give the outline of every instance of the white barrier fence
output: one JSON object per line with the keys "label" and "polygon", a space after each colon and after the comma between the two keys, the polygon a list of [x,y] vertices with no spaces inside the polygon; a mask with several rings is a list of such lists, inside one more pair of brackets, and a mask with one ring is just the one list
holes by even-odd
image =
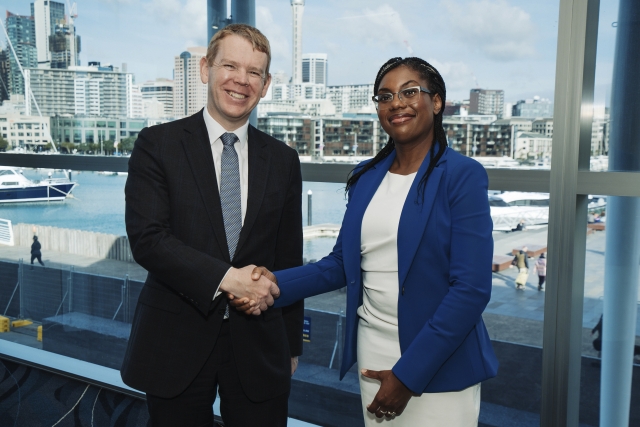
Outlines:
{"label": "white barrier fence", "polygon": [[14,244],[14,236],[12,226],[10,220],[0,219],[0,244],[4,245],[13,246]]}

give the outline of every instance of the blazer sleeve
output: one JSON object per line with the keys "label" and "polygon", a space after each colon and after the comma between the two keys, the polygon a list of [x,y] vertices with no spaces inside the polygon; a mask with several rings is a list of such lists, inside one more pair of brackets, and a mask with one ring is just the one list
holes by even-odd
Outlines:
{"label": "blazer sleeve", "polygon": [[[275,307],[283,307],[305,298],[317,295],[339,289],[347,285],[344,267],[342,251],[342,241],[344,228],[341,227],[338,237],[331,253],[317,262],[308,264],[300,267],[274,272],[277,279],[281,294],[275,303]],[[350,188],[348,196],[349,200],[346,207],[345,217],[346,218],[352,193],[355,189],[356,185]]]}
{"label": "blazer sleeve", "polygon": [[449,289],[433,316],[423,327],[392,369],[397,378],[415,393],[422,393],[436,373],[460,345],[478,322],[490,299],[492,283],[491,263],[493,251],[492,224],[487,196],[488,180],[486,172],[478,162],[471,163],[463,162],[452,171],[447,184],[447,194],[451,218],[451,236],[449,278]]}
{"label": "blazer sleeve", "polygon": [[128,165],[128,176],[125,188],[125,222],[134,260],[153,276],[195,305],[205,316],[212,307],[211,303],[217,287],[230,267],[227,263],[195,249],[184,243],[171,233],[170,222],[171,210],[166,171],[161,152],[161,135],[154,135],[148,127],[141,131],[135,144]]}
{"label": "blazer sleeve", "polygon": [[[302,265],[303,257],[302,210],[302,182],[300,164],[297,154],[293,152],[290,175],[286,199],[278,231],[277,238],[274,270],[296,267]],[[304,314],[304,302],[302,300],[283,308],[282,313],[290,350],[290,355],[293,357],[301,355],[303,346],[302,333]]]}

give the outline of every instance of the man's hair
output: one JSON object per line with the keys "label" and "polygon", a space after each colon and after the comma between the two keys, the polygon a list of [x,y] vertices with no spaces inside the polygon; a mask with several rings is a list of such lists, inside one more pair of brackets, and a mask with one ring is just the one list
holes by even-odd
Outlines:
{"label": "man's hair", "polygon": [[209,66],[213,65],[213,61],[217,54],[219,48],[219,44],[222,39],[230,35],[237,35],[252,43],[253,49],[266,54],[268,59],[265,78],[269,74],[269,70],[271,59],[270,45],[268,40],[265,35],[256,28],[246,24],[231,24],[218,31],[211,39],[208,46],[206,57]]}

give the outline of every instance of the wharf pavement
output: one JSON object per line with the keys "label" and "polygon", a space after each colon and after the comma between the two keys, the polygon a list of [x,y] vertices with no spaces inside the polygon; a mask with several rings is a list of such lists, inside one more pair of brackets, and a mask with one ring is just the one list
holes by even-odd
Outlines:
{"label": "wharf pavement", "polygon": [[[534,269],[535,259],[529,258],[530,273],[525,291],[515,289],[516,268],[511,268],[493,274],[493,286],[491,299],[483,316],[492,339],[542,347],[542,341],[545,291],[537,291],[538,279]],[[585,294],[583,314],[583,355],[598,356],[592,345],[591,329],[597,324],[602,312],[602,302],[604,290],[604,253],[606,232],[600,231],[588,235],[587,240],[585,279]],[[67,270],[73,267],[76,271],[111,277],[124,278],[127,274],[131,280],[144,281],[147,275],[146,270],[135,263],[105,259],[99,259],[72,254],[50,251],[43,251],[44,267]],[[547,226],[515,232],[494,232],[494,254],[511,254],[512,249],[534,244],[546,246],[547,240]],[[306,308],[328,312],[337,313],[346,312],[346,294],[342,289],[310,298],[305,301]],[[0,246],[0,261],[18,262],[21,258],[27,265],[30,260],[29,248],[18,246]],[[640,314],[636,326],[636,335],[640,335]]]}

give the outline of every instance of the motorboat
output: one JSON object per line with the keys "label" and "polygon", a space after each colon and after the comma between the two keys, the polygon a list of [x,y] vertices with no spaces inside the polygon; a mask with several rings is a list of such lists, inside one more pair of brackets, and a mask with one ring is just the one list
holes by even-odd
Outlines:
{"label": "motorboat", "polygon": [[512,231],[522,227],[547,224],[549,216],[549,193],[519,192],[504,192],[498,194],[494,193],[489,195],[489,201],[492,219],[494,226],[494,231]]}
{"label": "motorboat", "polygon": [[48,178],[38,181],[33,181],[24,176],[19,169],[4,166],[0,166],[0,203],[6,203],[52,201],[63,201],[70,196],[73,189],[78,183],[72,182],[68,177],[62,178],[52,178],[50,174]]}
{"label": "motorboat", "polygon": [[[490,191],[488,195],[491,213],[494,226],[494,231],[512,231],[521,229],[524,227],[548,224],[549,212],[549,193],[521,192],[502,192]],[[600,195],[588,195],[588,213],[601,215],[605,212],[607,201],[606,196]]]}

